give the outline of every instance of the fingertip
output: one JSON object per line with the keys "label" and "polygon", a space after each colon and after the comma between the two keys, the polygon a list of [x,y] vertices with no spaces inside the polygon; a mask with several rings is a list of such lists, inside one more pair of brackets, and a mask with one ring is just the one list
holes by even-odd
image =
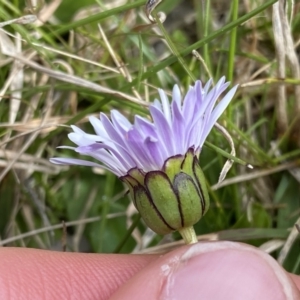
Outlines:
{"label": "fingertip", "polygon": [[297,287],[299,291],[300,289],[300,276],[298,275],[293,274],[289,274],[289,275]]}
{"label": "fingertip", "polygon": [[261,299],[262,294],[265,300],[286,299],[299,299],[299,294],[295,286],[286,273],[277,263],[274,259],[265,253],[253,247],[237,243],[227,242],[212,242],[208,243],[201,243],[180,248],[165,255],[156,261],[150,264],[133,277],[113,295],[112,299],[170,299],[174,300],[189,299],[245,299]]}

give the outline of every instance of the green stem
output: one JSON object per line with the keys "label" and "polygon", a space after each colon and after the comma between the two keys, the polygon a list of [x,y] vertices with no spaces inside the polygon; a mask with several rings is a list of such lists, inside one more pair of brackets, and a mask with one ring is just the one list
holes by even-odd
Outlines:
{"label": "green stem", "polygon": [[168,34],[165,29],[159,18],[158,19],[157,14],[153,14],[155,15],[155,19],[159,28],[160,28],[161,32],[173,54],[177,57],[178,61],[189,76],[194,81],[196,81],[196,79],[194,75],[189,69],[183,58],[180,54],[180,53],[175,46],[173,42]]}
{"label": "green stem", "polygon": [[113,195],[116,176],[110,173],[107,173],[107,181],[106,187],[104,193],[104,198],[102,203],[101,218],[99,233],[99,252],[101,252],[103,247],[104,235],[106,229],[107,221],[107,216],[109,212],[110,208],[110,197]]}
{"label": "green stem", "polygon": [[[231,30],[230,37],[230,45],[229,49],[228,66],[227,79],[228,81],[232,81],[234,69],[234,62],[236,50],[237,31],[237,27],[235,27]],[[232,2],[232,22],[235,22],[238,18],[238,8],[239,0],[235,0],[233,1]]]}
{"label": "green stem", "polygon": [[[205,39],[208,35],[209,29],[209,24],[210,20],[209,16],[211,15],[211,5],[210,0],[208,0],[203,3],[205,3],[205,7],[204,24],[204,37]],[[205,63],[209,71],[211,71],[211,64],[209,47],[209,43],[205,43],[203,48],[204,52],[203,50],[204,55],[203,55]]]}
{"label": "green stem", "polygon": [[119,6],[115,8],[90,15],[87,17],[76,21],[70,22],[62,27],[53,31],[51,34],[55,36],[60,34],[64,34],[70,30],[76,29],[77,27],[84,26],[93,22],[99,22],[102,20],[111,16],[114,16],[120,13],[123,13],[131,9],[137,8],[144,5],[146,1],[144,0],[138,0],[130,3],[126,3],[125,5]]}
{"label": "green stem", "polygon": [[195,231],[193,227],[193,226],[189,227],[183,228],[179,230],[178,230],[184,241],[186,245],[197,243],[198,241]]}
{"label": "green stem", "polygon": [[136,218],[134,222],[132,223],[123,239],[121,241],[118,245],[114,251],[114,253],[119,253],[127,241],[128,239],[131,235],[133,231],[137,226],[141,218],[141,217],[140,213]]}

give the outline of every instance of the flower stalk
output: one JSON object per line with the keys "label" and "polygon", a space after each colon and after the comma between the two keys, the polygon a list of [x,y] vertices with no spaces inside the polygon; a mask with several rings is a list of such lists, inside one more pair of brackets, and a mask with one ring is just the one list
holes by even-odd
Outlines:
{"label": "flower stalk", "polygon": [[179,230],[178,231],[182,237],[186,245],[197,243],[198,241],[195,231],[193,226],[189,226],[191,227],[186,227]]}

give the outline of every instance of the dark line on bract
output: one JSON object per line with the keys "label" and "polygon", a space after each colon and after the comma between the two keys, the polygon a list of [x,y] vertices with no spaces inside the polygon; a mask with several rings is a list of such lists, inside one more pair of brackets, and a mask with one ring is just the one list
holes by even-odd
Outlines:
{"label": "dark line on bract", "polygon": [[194,176],[195,177],[198,184],[200,200],[202,208],[202,216],[203,216],[205,209],[206,205],[205,202],[202,188],[199,180],[197,176],[196,175],[195,168],[195,164],[198,163],[197,160],[196,161],[194,156],[193,168],[193,172]]}
{"label": "dark line on bract", "polygon": [[175,231],[175,228],[171,227],[166,221],[163,217],[162,215],[157,208],[152,199],[151,195],[147,189],[145,189],[145,191],[147,195],[150,202],[150,203],[163,223],[170,229]]}
{"label": "dark line on bract", "polygon": [[202,212],[202,216],[203,216],[205,209],[206,205],[203,194],[202,188],[200,183],[197,178],[198,186],[199,184],[200,195],[199,195],[201,200]]}
{"label": "dark line on bract", "polygon": [[[176,192],[174,191],[175,194],[178,202],[178,207],[181,219],[181,226],[184,227],[184,216],[182,210],[181,202],[179,197],[178,197]],[[173,188],[172,189],[173,191]]]}
{"label": "dark line on bract", "polygon": [[[176,196],[178,202],[178,206],[181,219],[181,226],[184,227],[185,227],[184,216],[182,210],[182,209],[179,192],[178,188],[178,184],[175,185],[176,189],[174,187],[174,189],[172,188]],[[183,172],[179,172],[181,173],[175,175],[174,184],[178,177],[179,176],[182,174],[186,177],[189,177],[184,179],[191,180],[193,184],[193,182],[190,176]]]}

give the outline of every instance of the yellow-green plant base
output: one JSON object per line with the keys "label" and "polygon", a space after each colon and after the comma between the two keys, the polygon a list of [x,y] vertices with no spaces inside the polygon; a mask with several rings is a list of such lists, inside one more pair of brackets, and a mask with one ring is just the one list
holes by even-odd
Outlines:
{"label": "yellow-green plant base", "polygon": [[186,245],[190,244],[193,244],[198,242],[198,240],[194,229],[192,225],[191,227],[181,228],[183,229],[178,230],[184,241]]}

